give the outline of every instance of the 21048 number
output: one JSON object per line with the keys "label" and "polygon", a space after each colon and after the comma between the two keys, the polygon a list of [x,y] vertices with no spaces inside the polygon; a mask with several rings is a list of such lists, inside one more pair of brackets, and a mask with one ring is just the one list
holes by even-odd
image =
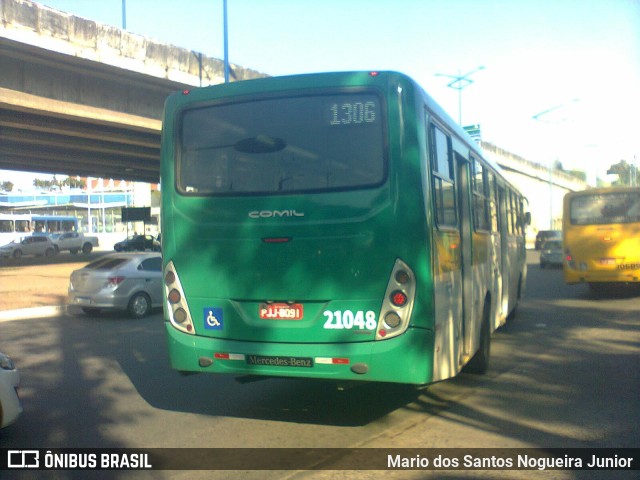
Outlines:
{"label": "21048 number", "polygon": [[375,312],[371,311],[358,311],[354,312],[349,310],[341,311],[327,311],[322,312],[326,319],[324,325],[324,329],[347,329],[374,330],[377,325]]}

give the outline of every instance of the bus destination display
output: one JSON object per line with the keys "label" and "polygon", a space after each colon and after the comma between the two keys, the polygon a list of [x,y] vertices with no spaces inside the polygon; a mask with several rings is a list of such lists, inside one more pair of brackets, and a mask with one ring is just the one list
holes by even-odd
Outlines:
{"label": "bus destination display", "polygon": [[342,99],[338,99],[338,101],[328,103],[326,114],[327,121],[330,126],[346,126],[369,125],[377,123],[379,115],[378,113],[379,107],[377,99],[373,96],[367,95],[354,98]]}

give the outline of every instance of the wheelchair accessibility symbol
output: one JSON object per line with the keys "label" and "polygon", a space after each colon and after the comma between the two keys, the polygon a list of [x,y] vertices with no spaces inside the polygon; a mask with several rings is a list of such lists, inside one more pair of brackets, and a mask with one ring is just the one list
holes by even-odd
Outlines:
{"label": "wheelchair accessibility symbol", "polygon": [[205,307],[203,311],[204,325],[205,329],[222,330],[223,328],[223,308]]}

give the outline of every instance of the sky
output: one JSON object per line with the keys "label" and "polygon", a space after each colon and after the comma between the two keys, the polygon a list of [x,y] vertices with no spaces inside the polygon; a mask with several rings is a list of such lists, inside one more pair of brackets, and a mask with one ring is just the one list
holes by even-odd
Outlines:
{"label": "sky", "polygon": [[[462,90],[462,125],[480,124],[483,139],[543,166],[559,160],[565,169],[582,169],[590,178],[605,177],[607,168],[623,159],[640,164],[640,0],[227,0],[229,62],[274,76],[325,71],[396,70],[412,76],[455,120],[459,120],[459,91],[447,86],[452,80],[447,75],[468,76],[473,82]],[[122,28],[124,3],[128,31],[223,60],[223,0],[39,0],[41,4],[88,19]]]}

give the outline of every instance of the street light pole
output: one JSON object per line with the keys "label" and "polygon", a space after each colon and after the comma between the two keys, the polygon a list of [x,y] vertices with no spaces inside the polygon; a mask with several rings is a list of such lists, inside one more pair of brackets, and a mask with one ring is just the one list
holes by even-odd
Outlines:
{"label": "street light pole", "polygon": [[122,0],[122,29],[125,30],[126,30],[126,0]]}
{"label": "street light pole", "polygon": [[[553,167],[553,162],[550,160],[548,168],[549,199],[549,229],[552,230],[554,229],[553,220],[553,179],[552,175]],[[572,103],[579,101],[579,99],[574,99],[570,102],[554,106],[536,114],[532,116],[532,119],[549,125],[557,125],[562,122],[551,122],[546,120],[542,120],[541,116],[542,117],[548,114],[564,107]],[[556,162],[558,159],[556,155]]]}
{"label": "street light pole", "polygon": [[227,4],[227,0],[223,0],[223,24],[224,46],[224,82],[227,83],[229,82],[229,70],[228,47],[228,21]]}
{"label": "street light pole", "polygon": [[481,66],[463,75],[459,71],[459,75],[440,74],[436,74],[436,76],[442,76],[454,79],[446,85],[449,87],[458,90],[458,102],[459,124],[462,125],[462,90],[474,82],[469,77],[473,74],[485,68],[484,66]]}

